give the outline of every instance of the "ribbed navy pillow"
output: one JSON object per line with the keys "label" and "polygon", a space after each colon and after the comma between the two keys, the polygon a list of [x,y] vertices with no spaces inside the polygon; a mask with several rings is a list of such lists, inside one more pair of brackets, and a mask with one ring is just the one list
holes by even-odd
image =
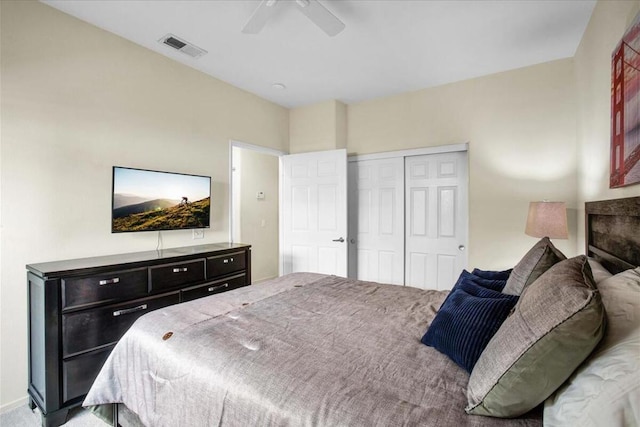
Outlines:
{"label": "ribbed navy pillow", "polygon": [[483,270],[476,268],[472,272],[473,275],[486,279],[495,280],[508,280],[509,277],[512,271],[512,269],[501,271],[495,271]]}
{"label": "ribbed navy pillow", "polygon": [[[506,284],[506,279],[501,279],[488,277],[484,277],[475,273],[470,273],[466,270],[463,270],[458,279],[458,280],[452,289],[452,291],[456,289],[459,284],[466,281],[470,281],[483,287],[489,289],[499,292],[501,292]],[[473,270],[476,271],[477,269]]]}
{"label": "ribbed navy pillow", "polygon": [[443,304],[421,340],[423,344],[434,347],[470,373],[485,347],[507,317],[518,300],[517,296],[503,294],[499,291],[488,289],[470,279],[461,279],[456,285]]}
{"label": "ribbed navy pillow", "polygon": [[486,279],[469,272],[466,270],[464,268],[457,281],[454,285],[441,306],[442,307],[453,293],[462,283],[467,282],[472,282],[485,288],[499,292],[501,292],[506,285],[506,280],[502,280]]}

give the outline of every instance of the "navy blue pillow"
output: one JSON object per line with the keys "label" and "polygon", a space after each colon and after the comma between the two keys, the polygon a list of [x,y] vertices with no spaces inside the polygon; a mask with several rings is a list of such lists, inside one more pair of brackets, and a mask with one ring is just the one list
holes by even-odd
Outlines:
{"label": "navy blue pillow", "polygon": [[466,270],[463,270],[452,290],[455,290],[459,283],[466,281],[470,281],[483,287],[489,289],[499,292],[501,292],[506,284],[506,279],[501,279],[489,278],[483,277],[474,273],[470,273]]}
{"label": "navy blue pillow", "polygon": [[428,329],[421,340],[424,345],[434,347],[470,373],[485,347],[507,317],[518,300],[518,296],[503,294],[499,291],[488,289],[470,280],[460,280],[444,302]]}
{"label": "navy blue pillow", "polygon": [[495,280],[508,280],[509,276],[513,269],[509,269],[504,271],[495,271],[483,270],[476,268],[471,273],[475,275],[486,279]]}
{"label": "navy blue pillow", "polygon": [[485,279],[468,272],[464,268],[458,279],[444,301],[441,307],[446,303],[448,299],[453,293],[462,283],[467,282],[471,282],[481,286],[485,288],[499,292],[503,292],[502,291],[506,284],[506,280],[499,280]]}

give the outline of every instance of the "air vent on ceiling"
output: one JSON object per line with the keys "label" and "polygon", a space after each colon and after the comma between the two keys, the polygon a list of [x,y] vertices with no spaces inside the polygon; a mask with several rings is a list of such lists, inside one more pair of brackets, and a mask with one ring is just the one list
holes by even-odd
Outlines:
{"label": "air vent on ceiling", "polygon": [[157,41],[169,46],[176,50],[194,58],[198,58],[208,52],[172,34],[168,34]]}

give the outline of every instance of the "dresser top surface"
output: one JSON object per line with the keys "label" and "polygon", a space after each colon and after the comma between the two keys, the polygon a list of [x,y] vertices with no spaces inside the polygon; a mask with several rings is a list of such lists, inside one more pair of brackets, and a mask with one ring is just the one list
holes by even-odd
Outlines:
{"label": "dresser top surface", "polygon": [[180,247],[157,250],[109,255],[75,259],[29,264],[25,267],[30,271],[40,276],[49,278],[62,276],[71,272],[75,274],[88,272],[93,269],[97,269],[112,266],[120,266],[124,268],[135,268],[137,263],[147,263],[157,261],[170,261],[179,258],[197,258],[197,255],[201,255],[216,252],[224,253],[234,249],[243,250],[250,248],[247,244],[222,242],[218,243]]}

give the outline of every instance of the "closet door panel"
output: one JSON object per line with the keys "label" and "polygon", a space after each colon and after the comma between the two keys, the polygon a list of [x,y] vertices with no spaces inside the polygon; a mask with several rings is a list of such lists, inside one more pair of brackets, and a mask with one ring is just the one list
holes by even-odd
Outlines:
{"label": "closet door panel", "polygon": [[352,162],[349,163],[350,191],[350,219],[351,235],[354,240],[350,244],[351,263],[350,276],[360,279],[401,285],[404,284],[404,162],[403,157]]}
{"label": "closet door panel", "polygon": [[458,276],[467,263],[466,249],[467,241],[467,180],[466,151],[449,153],[406,157],[405,164],[405,182],[407,199],[406,216],[406,264],[407,276],[406,285],[423,288],[450,289]]}

